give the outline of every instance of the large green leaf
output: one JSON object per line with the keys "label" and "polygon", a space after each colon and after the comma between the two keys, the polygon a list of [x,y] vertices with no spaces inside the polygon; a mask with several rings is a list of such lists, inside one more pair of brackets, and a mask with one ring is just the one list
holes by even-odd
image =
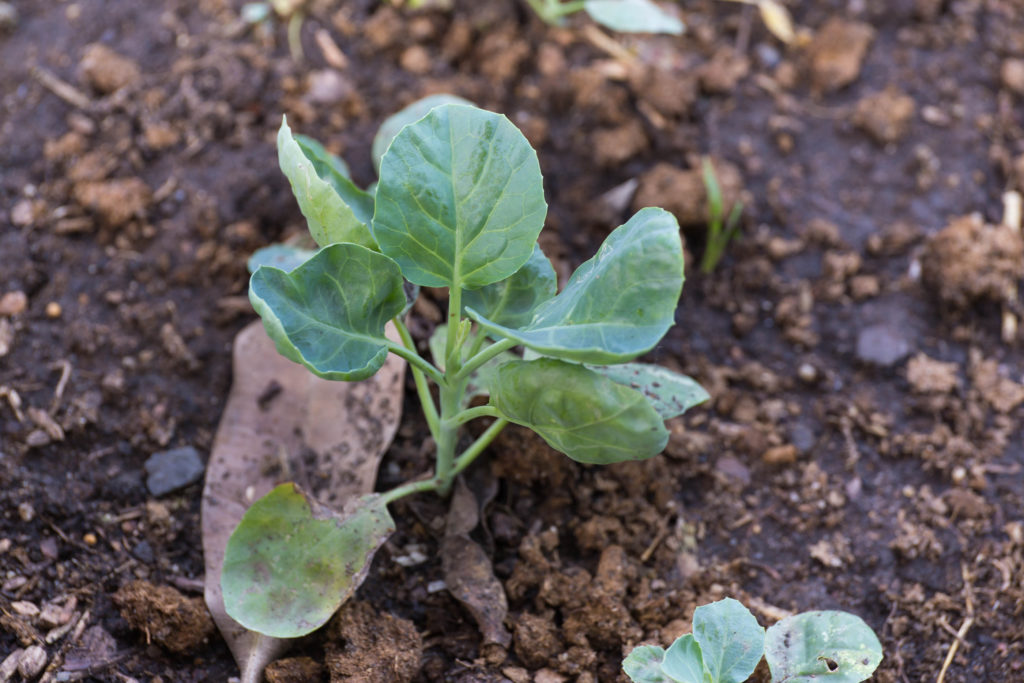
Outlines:
{"label": "large green leaf", "polygon": [[518,271],[508,278],[475,290],[467,290],[463,296],[463,304],[474,309],[489,320],[497,324],[513,328],[520,327],[529,323],[537,306],[543,302],[554,297],[557,291],[557,278],[551,263],[536,243],[531,257]]}
{"label": "large green leaf", "polygon": [[665,656],[665,651],[662,647],[647,645],[642,645],[634,648],[623,661],[623,670],[634,683],[673,683],[673,681],[663,673],[661,664]]}
{"label": "large green leaf", "polygon": [[[317,244],[323,246],[339,242],[350,242],[376,249],[376,244],[370,232],[368,225],[373,209],[373,201],[371,197],[357,188],[324,158],[318,157],[316,151],[307,146],[306,150],[296,141],[284,118],[277,139],[279,165],[288,179],[301,211],[306,218],[310,232]],[[313,155],[312,160],[307,154],[307,150]]]}
{"label": "large green leaf", "polygon": [[230,616],[248,629],[277,638],[292,638],[304,635],[322,626],[362,582],[374,554],[394,530],[394,523],[381,497],[377,493],[359,499],[341,514],[318,504],[294,484],[282,484],[254,503],[246,512],[227,543],[221,579],[225,608]]}
{"label": "large green leaf", "polygon": [[642,394],[608,379],[580,365],[543,357],[533,361],[512,361],[498,367],[498,380],[491,388],[491,402],[509,421],[528,427],[537,433],[551,446],[579,462],[601,464],[648,458],[660,453],[667,443],[668,433],[661,419]]}
{"label": "large green leaf", "polygon": [[674,315],[684,280],[682,247],[676,218],[662,209],[645,208],[608,236],[596,255],[578,268],[560,294],[538,306],[530,323],[521,329],[514,329],[487,319],[481,312],[468,308],[466,313],[491,334],[510,338],[547,356],[597,364],[626,362],[653,348],[674,322]]}
{"label": "large green leaf", "polygon": [[872,629],[857,616],[842,611],[812,611],[798,614],[780,621],[768,629],[765,646],[765,657],[769,665],[774,683],[858,683],[870,677],[883,658],[881,644]]}
{"label": "large green leaf", "polygon": [[584,8],[593,20],[611,29],[622,32],[682,34],[685,27],[678,18],[666,12],[649,0],[586,0]]}
{"label": "large green leaf", "polygon": [[460,104],[473,106],[471,102],[455,95],[441,93],[427,96],[410,104],[395,114],[387,118],[381,125],[372,143],[371,151],[372,161],[375,169],[379,175],[381,159],[391,143],[402,128],[417,121],[425,116],[431,109],[446,104]]}
{"label": "large green leaf", "polygon": [[698,607],[694,612],[693,623],[693,636],[702,653],[703,663],[712,683],[742,683],[752,674],[764,652],[765,632],[747,608],[731,597],[720,601]]}
{"label": "large green leaf", "polygon": [[401,130],[382,159],[372,230],[382,252],[396,260],[408,280],[424,286],[451,286],[474,289],[512,276],[529,259],[545,219],[546,209],[538,158],[523,135],[505,117],[468,106],[451,104],[433,108],[425,117]]}
{"label": "large green leaf", "polygon": [[692,634],[686,634],[676,639],[666,652],[661,667],[663,672],[669,676],[674,683],[711,683],[710,675],[705,669],[702,652],[700,647]]}
{"label": "large green leaf", "polygon": [[590,369],[603,375],[616,382],[640,391],[648,400],[664,421],[682,414],[692,407],[707,401],[710,397],[705,389],[690,377],[677,373],[658,365],[638,363],[626,363],[624,364],[603,366],[587,365]]}
{"label": "large green leaf", "polygon": [[371,376],[381,367],[388,352],[384,328],[386,323],[406,307],[406,297],[398,266],[389,258],[359,245],[344,243],[324,247],[313,257],[289,273],[273,267],[260,267],[250,279],[249,298],[282,355],[305,366],[319,376],[327,379],[355,381]]}

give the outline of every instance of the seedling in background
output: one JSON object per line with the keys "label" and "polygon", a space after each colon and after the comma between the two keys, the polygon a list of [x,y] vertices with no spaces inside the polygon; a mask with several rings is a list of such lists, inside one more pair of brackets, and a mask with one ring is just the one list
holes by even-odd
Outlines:
{"label": "seedling in background", "polygon": [[526,0],[542,20],[551,25],[561,25],[566,17],[581,11],[585,12],[596,22],[606,27],[619,32],[682,34],[685,27],[678,18],[666,12],[650,0],[569,0],[564,2],[560,0]]}
{"label": "seedling in background", "polygon": [[705,250],[701,260],[701,271],[706,274],[713,272],[730,242],[737,236],[743,209],[742,203],[738,201],[733,205],[727,218],[725,218],[722,192],[711,160],[705,156],[702,160],[702,173],[708,199],[709,217]]}
{"label": "seedling in background", "polygon": [[881,646],[874,632],[857,616],[842,611],[818,611],[801,613],[782,620],[765,631],[749,611],[738,600],[726,599],[699,607],[694,612],[692,633],[681,636],[668,649],[647,645],[634,648],[623,662],[623,669],[634,683],[742,683],[748,679],[764,655],[770,670],[772,683],[858,683],[870,677],[883,658]]}
{"label": "seedling in background", "polygon": [[[293,135],[285,122],[278,133],[279,159],[320,250],[314,253],[282,247],[255,257],[249,297],[280,353],[325,379],[355,381],[374,375],[391,352],[408,361],[437,454],[433,474],[351,502],[342,515],[333,518],[292,483],[279,486],[250,507],[227,545],[221,581],[227,612],[246,628],[275,638],[298,637],[320,627],[357,587],[373,555],[394,528],[387,504],[421,491],[447,495],[457,475],[471,464],[510,421],[534,430],[553,447],[582,463],[602,464],[653,457],[669,440],[664,421],[707,399],[707,393],[691,379],[657,366],[629,362],[653,348],[673,324],[684,277],[681,241],[675,217],[660,208],[645,208],[610,234],[593,258],[580,266],[558,294],[554,269],[537,244],[547,210],[536,152],[507,118],[443,97],[408,108],[386,124],[373,148],[380,178],[372,193],[356,187],[342,164],[314,142]],[[403,320],[420,286],[449,288],[449,317],[429,342],[432,359],[421,357]],[[459,450],[460,425],[479,417],[494,420],[476,440]],[[384,335],[389,322],[396,328],[398,342]],[[528,361],[513,353],[521,345],[532,354]]]}
{"label": "seedling in background", "polygon": [[303,61],[304,55],[301,43],[301,31],[305,16],[304,8],[305,0],[262,0],[264,1],[246,3],[241,10],[241,17],[245,22],[255,26],[267,26],[275,12],[282,20],[287,20],[287,37],[290,51],[293,61]]}

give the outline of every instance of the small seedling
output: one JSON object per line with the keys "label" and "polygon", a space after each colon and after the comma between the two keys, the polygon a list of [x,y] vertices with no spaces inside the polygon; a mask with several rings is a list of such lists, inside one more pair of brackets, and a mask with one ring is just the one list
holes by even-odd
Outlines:
{"label": "small seedling", "polygon": [[561,25],[566,17],[581,11],[586,12],[595,22],[618,32],[682,34],[685,26],[678,18],[666,12],[650,0],[550,0],[526,0],[531,7],[542,20],[551,25]]}
{"label": "small seedling", "polygon": [[709,217],[706,246],[701,261],[701,271],[706,274],[713,272],[728,245],[738,234],[743,208],[742,203],[737,201],[732,207],[727,219],[724,214],[724,205],[720,185],[711,160],[705,156],[702,160],[702,173],[708,199]]}
{"label": "small seedling", "polygon": [[246,23],[256,26],[268,26],[275,12],[281,19],[287,20],[287,38],[291,55],[294,61],[302,61],[304,55],[301,43],[301,31],[305,16],[304,5],[306,0],[262,0],[246,3],[241,9],[241,17]]}
{"label": "small seedling", "polygon": [[[355,382],[375,374],[390,352],[408,361],[427,424],[437,450],[433,474],[351,503],[340,517],[324,510],[292,484],[281,485],[251,506],[227,544],[221,581],[227,612],[248,629],[277,638],[298,637],[318,628],[357,587],[373,555],[394,528],[387,504],[421,491],[447,495],[456,476],[468,467],[510,421],[532,429],[553,447],[581,463],[602,464],[653,457],[669,440],[664,421],[709,398],[693,379],[631,360],[652,349],[673,324],[684,278],[681,242],[676,218],[660,208],[645,208],[609,235],[594,257],[580,266],[558,294],[554,269],[536,242],[547,211],[537,155],[523,136],[505,117],[442,97],[407,109],[385,124],[372,150],[380,179],[371,193],[356,187],[342,164],[313,141],[293,135],[285,122],[278,133],[279,159],[319,249],[314,253],[284,246],[259,254],[251,264],[250,299],[280,353],[322,378]],[[420,286],[446,287],[449,299],[447,320],[429,341],[432,359],[421,356],[403,320]],[[477,439],[460,450],[460,426],[478,417],[493,420]],[[388,322],[396,328],[397,340],[384,334]],[[531,354],[527,360],[513,352],[521,346]]]}
{"label": "small seedling", "polygon": [[745,606],[732,598],[726,599],[696,608],[694,612],[692,633],[681,636],[668,649],[647,645],[634,648],[623,662],[623,669],[634,683],[742,683],[748,679],[764,655],[770,670],[772,683],[812,683],[816,681],[835,683],[858,683],[869,678],[883,658],[881,646],[874,632],[857,616],[842,611],[822,611],[806,612],[783,619],[765,631]]}

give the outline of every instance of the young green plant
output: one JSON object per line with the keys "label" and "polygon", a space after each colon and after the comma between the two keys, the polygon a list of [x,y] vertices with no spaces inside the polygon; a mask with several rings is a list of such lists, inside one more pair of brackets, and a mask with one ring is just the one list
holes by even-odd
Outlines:
{"label": "young green plant", "polygon": [[682,34],[685,26],[677,17],[668,13],[650,0],[526,0],[531,7],[542,20],[551,25],[560,25],[567,16],[582,11],[586,13],[596,22],[618,32]]}
{"label": "young green plant", "polygon": [[701,261],[701,271],[706,274],[713,272],[729,243],[737,236],[743,209],[742,203],[738,201],[734,203],[727,218],[725,217],[723,198],[720,185],[712,161],[705,156],[702,160],[702,173],[708,199],[709,217],[706,246]]}
{"label": "young green plant", "polygon": [[[252,505],[228,543],[221,582],[227,612],[249,630],[280,638],[301,636],[320,626],[357,587],[373,555],[394,528],[386,505],[417,492],[449,493],[454,481],[510,422],[531,428],[553,447],[582,463],[602,464],[647,458],[660,453],[669,438],[664,421],[707,399],[707,393],[691,379],[659,367],[630,361],[653,348],[673,324],[684,277],[681,241],[676,219],[664,210],[646,207],[609,235],[593,258],[581,265],[558,294],[554,269],[536,243],[547,211],[537,155],[524,137],[505,117],[445,98],[404,111],[382,128],[382,142],[374,145],[375,161],[379,155],[379,181],[371,193],[356,187],[343,165],[312,140],[293,136],[285,122],[278,133],[279,159],[320,250],[313,253],[284,248],[257,257],[249,297],[280,353],[322,378],[355,382],[375,374],[390,352],[407,360],[436,450],[433,474],[352,502],[340,517],[328,514],[293,484],[283,484]],[[404,320],[420,286],[448,288],[448,318],[429,342],[432,358],[421,357]],[[493,421],[476,439],[460,449],[461,425],[482,417]],[[531,352],[530,361],[513,353],[520,346]]]}
{"label": "young green plant", "polygon": [[859,683],[871,676],[883,657],[880,643],[871,628],[855,615],[839,611],[818,611],[801,613],[781,620],[766,631],[739,601],[727,599],[699,607],[694,612],[692,633],[681,636],[666,650],[660,647],[647,645],[634,648],[623,662],[623,670],[634,683],[742,683],[749,678],[763,656],[768,662],[772,683],[813,683],[817,681],[832,683]]}

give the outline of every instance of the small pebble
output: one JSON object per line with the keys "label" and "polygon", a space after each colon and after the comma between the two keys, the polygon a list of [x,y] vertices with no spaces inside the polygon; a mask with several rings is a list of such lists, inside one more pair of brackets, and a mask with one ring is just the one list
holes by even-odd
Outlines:
{"label": "small pebble", "polygon": [[37,645],[33,645],[25,650],[18,662],[18,671],[26,681],[31,680],[40,674],[46,665],[48,658],[45,650],[41,647]]}
{"label": "small pebble", "polygon": [[16,28],[18,21],[18,13],[15,7],[10,2],[0,2],[0,32],[11,31]]}
{"label": "small pebble", "polygon": [[88,532],[83,535],[83,542],[90,546],[94,546],[97,544],[98,540],[95,534],[91,533],[92,532]]}
{"label": "small pebble", "polygon": [[911,350],[911,345],[900,328],[885,324],[880,324],[867,327],[861,330],[858,335],[856,345],[856,357],[863,362],[883,367],[888,367],[894,365],[908,355]]}
{"label": "small pebble", "polygon": [[33,520],[35,514],[34,507],[29,502],[23,502],[18,505],[18,514],[22,521],[27,523]]}
{"label": "small pebble", "polygon": [[12,316],[17,315],[25,311],[27,307],[28,301],[26,294],[22,291],[12,291],[4,294],[0,299],[0,316]]}
{"label": "small pebble", "polygon": [[816,382],[818,378],[818,371],[811,363],[802,363],[798,369],[798,375],[799,379],[806,383],[810,384]]}
{"label": "small pebble", "polygon": [[46,316],[52,319],[59,318],[62,314],[62,308],[60,304],[56,302],[48,302],[45,308],[45,312]]}
{"label": "small pebble", "polygon": [[153,454],[145,463],[145,468],[148,474],[146,485],[152,495],[161,496],[189,485],[199,480],[204,472],[204,466],[196,449],[191,446],[187,446]]}

